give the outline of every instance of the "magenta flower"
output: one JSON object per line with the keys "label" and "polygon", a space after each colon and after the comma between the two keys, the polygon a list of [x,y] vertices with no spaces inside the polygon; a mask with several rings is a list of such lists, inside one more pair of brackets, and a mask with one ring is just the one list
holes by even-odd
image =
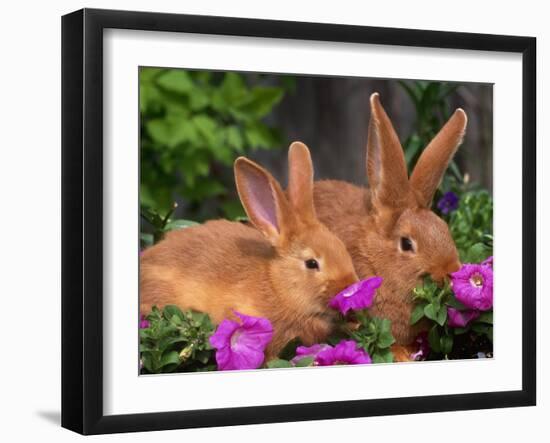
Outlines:
{"label": "magenta flower", "polygon": [[315,362],[320,366],[343,365],[364,364],[373,363],[368,353],[358,346],[356,342],[352,340],[342,340],[334,347],[327,347],[318,353]]}
{"label": "magenta flower", "polygon": [[234,313],[241,321],[241,323],[226,319],[219,324],[215,332],[210,338],[210,344],[217,350],[215,355],[217,364],[219,370],[228,370],[255,369],[261,366],[264,360],[264,350],[271,340],[273,335],[273,329],[269,320],[265,318],[248,316],[234,311]]}
{"label": "magenta flower", "polygon": [[455,328],[463,328],[467,326],[472,320],[474,320],[480,316],[479,311],[475,310],[466,310],[462,311],[449,307],[447,308],[448,316],[448,326]]}
{"label": "magenta flower", "polygon": [[485,311],[491,308],[493,304],[493,269],[489,266],[478,264],[464,264],[459,271],[454,272],[451,276],[451,280],[452,288],[458,300],[465,306],[469,308]]}
{"label": "magenta flower", "polygon": [[140,318],[139,324],[139,328],[141,329],[145,329],[150,327],[150,323],[146,318],[146,316],[142,314]]}
{"label": "magenta flower", "polygon": [[344,316],[350,310],[361,310],[371,307],[373,302],[376,291],[376,289],[380,287],[383,281],[382,277],[372,277],[358,282],[348,287],[339,293],[330,301],[329,305],[331,308],[338,309]]}
{"label": "magenta flower", "polygon": [[322,351],[326,349],[331,348],[331,346],[327,344],[315,344],[309,347],[302,346],[296,347],[296,355],[291,361],[292,364],[295,365],[304,358],[308,358],[312,357],[315,365],[318,354]]}
{"label": "magenta flower", "polygon": [[426,360],[427,357],[430,351],[430,348],[427,331],[423,331],[418,334],[414,342],[418,345],[418,351],[410,355],[410,359],[416,361],[422,360]]}
{"label": "magenta flower", "polygon": [[451,212],[458,208],[459,198],[454,192],[450,191],[444,194],[440,199],[437,204],[437,206],[441,213],[446,215]]}
{"label": "magenta flower", "polygon": [[494,263],[493,256],[491,256],[489,257],[481,263],[481,265],[493,267],[493,261]]}

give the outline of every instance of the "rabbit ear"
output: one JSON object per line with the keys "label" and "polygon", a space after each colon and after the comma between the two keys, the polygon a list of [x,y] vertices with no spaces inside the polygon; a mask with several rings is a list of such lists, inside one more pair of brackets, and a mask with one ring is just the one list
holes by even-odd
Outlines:
{"label": "rabbit ear", "polygon": [[434,138],[423,151],[411,175],[410,183],[411,187],[415,190],[420,204],[426,207],[430,206],[434,195],[451,160],[462,140],[464,135],[467,123],[467,117],[464,111],[459,108],[448,121]]}
{"label": "rabbit ear", "polygon": [[289,170],[289,178],[288,193],[290,202],[297,213],[303,220],[308,221],[316,220],[313,198],[313,167],[310,152],[306,145],[300,142],[293,142],[290,147],[288,152]]}
{"label": "rabbit ear", "polygon": [[286,231],[285,227],[289,217],[288,204],[279,183],[274,179],[270,173],[255,163],[243,157],[240,157],[235,160],[234,169],[237,190],[241,201],[247,214],[254,226],[274,244],[278,242]]}
{"label": "rabbit ear", "polygon": [[367,152],[367,173],[369,184],[376,201],[388,206],[399,207],[406,204],[409,188],[407,170],[403,151],[397,135],[391,122],[380,102],[378,93],[373,93],[370,98],[371,114],[368,131]]}

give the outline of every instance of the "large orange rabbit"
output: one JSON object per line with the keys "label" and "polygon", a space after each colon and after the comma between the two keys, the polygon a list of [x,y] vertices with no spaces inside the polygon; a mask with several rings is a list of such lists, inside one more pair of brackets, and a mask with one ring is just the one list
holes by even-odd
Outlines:
{"label": "large orange rabbit", "polygon": [[352,257],[356,271],[361,279],[376,275],[383,277],[384,282],[378,292],[371,313],[392,320],[392,331],[398,345],[409,345],[423,326],[410,327],[410,317],[412,309],[411,291],[425,275],[430,275],[438,282],[460,268],[459,257],[446,223],[430,210],[431,202],[449,163],[462,140],[467,122],[467,117],[463,110],[458,109],[422,153],[409,179],[403,150],[392,124],[380,103],[379,96],[376,92],[370,99],[371,111],[367,147],[367,172],[369,188],[361,187],[342,181],[319,181],[315,183],[314,192],[315,207],[320,220],[342,239]]}
{"label": "large orange rabbit", "polygon": [[274,328],[273,340],[265,352],[268,358],[275,356],[289,340],[298,337],[307,345],[323,341],[332,329],[335,312],[328,307],[329,300],[340,291],[358,281],[351,259],[343,243],[322,224],[318,221],[313,204],[313,169],[308,149],[302,143],[294,143],[289,150],[289,191],[287,199],[279,184],[266,170],[246,158],[238,158],[235,163],[236,184],[241,201],[254,227],[223,220],[210,221],[202,225],[169,233],[163,241],[145,251],[141,259],[140,286],[140,311],[147,314],[154,304],[159,307],[169,304],[208,313],[216,324],[226,318],[235,318],[233,312],[269,318]]}

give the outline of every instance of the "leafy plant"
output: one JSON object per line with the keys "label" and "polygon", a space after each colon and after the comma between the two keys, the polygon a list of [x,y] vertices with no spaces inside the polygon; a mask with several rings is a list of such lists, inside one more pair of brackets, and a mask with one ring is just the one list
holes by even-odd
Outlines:
{"label": "leafy plant", "polygon": [[[223,215],[232,218],[243,214],[232,190],[232,164],[236,156],[244,154],[252,149],[273,149],[281,146],[283,141],[281,132],[265,123],[264,119],[281,100],[285,92],[285,87],[268,84],[264,75],[248,76],[232,72],[225,73],[144,67],[139,70],[140,107],[141,186],[140,191],[141,204],[161,213],[168,211],[177,194],[185,200],[190,218],[198,220]],[[207,204],[211,199],[215,204]]]}
{"label": "leafy plant", "polygon": [[415,288],[413,291],[413,299],[417,304],[412,313],[410,322],[412,326],[422,319],[427,318],[431,323],[428,335],[430,347],[433,352],[447,355],[452,351],[453,341],[453,337],[452,333],[446,325],[448,312],[447,307],[453,298],[448,283],[443,288],[439,288],[430,278],[426,278],[423,285]]}
{"label": "leafy plant", "polygon": [[420,81],[399,81],[400,85],[413,103],[416,113],[416,120],[414,126],[415,130],[407,139],[404,144],[405,155],[406,161],[410,171],[418,159],[422,151],[436,134],[450,115],[450,109],[448,98],[460,85],[455,83]]}
{"label": "leafy plant", "polygon": [[427,277],[422,285],[414,289],[414,299],[417,304],[411,315],[410,323],[415,324],[424,318],[430,325],[428,339],[431,350],[431,358],[439,359],[441,355],[446,358],[463,358],[467,356],[464,352],[456,352],[455,345],[458,336],[468,333],[468,338],[471,343],[479,342],[479,336],[485,336],[492,343],[492,332],[493,314],[492,310],[483,312],[465,327],[448,327],[448,308],[453,308],[462,311],[466,310],[465,306],[456,299],[448,284],[440,288]]}
{"label": "leafy plant", "polygon": [[366,311],[355,312],[355,317],[358,323],[358,328],[348,332],[350,338],[357,342],[372,358],[373,363],[389,363],[395,360],[390,348],[395,341],[391,331],[391,321],[387,319],[383,319],[375,317],[371,317]]}
{"label": "leafy plant", "polygon": [[486,190],[465,192],[460,198],[458,209],[449,214],[447,217],[451,234],[459,251],[461,260],[465,262],[475,263],[481,261],[492,254],[493,236],[493,200]]}
{"label": "leafy plant", "polygon": [[146,232],[142,229],[140,236],[141,247],[144,248],[151,246],[161,240],[165,233],[172,230],[181,229],[198,225],[198,223],[190,220],[182,219],[172,219],[171,217],[178,204],[174,204],[172,208],[163,216],[154,210],[143,206],[141,208],[141,216],[149,225],[153,233]]}
{"label": "leafy plant", "polygon": [[174,305],[167,305],[163,310],[153,307],[152,312],[146,317],[149,323],[148,327],[140,329],[139,333],[140,339],[140,350],[143,373],[185,372],[215,370],[214,353],[208,341],[214,330],[214,326],[207,314],[191,311],[182,311]]}
{"label": "leafy plant", "polygon": [[[483,347],[492,353],[492,310],[481,313],[479,317],[463,328],[449,328],[448,323],[448,307],[462,311],[466,309],[455,297],[449,285],[438,287],[430,278],[426,278],[422,284],[413,290],[413,298],[417,304],[411,315],[411,324],[415,324],[424,318],[430,326],[428,338],[432,353],[431,358],[460,358],[475,355],[474,349],[479,350]],[[462,263],[479,263],[493,255],[493,201],[487,190],[475,190],[465,191],[454,188],[459,195],[458,207],[447,215],[441,214],[448,223],[451,234],[455,242]]]}

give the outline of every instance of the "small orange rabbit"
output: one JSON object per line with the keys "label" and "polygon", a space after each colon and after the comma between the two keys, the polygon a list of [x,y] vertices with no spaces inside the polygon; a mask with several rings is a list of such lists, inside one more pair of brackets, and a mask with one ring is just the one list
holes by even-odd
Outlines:
{"label": "small orange rabbit", "polygon": [[254,227],[223,220],[210,221],[202,225],[171,232],[161,242],[145,251],[141,259],[140,286],[140,312],[146,315],[154,305],[161,307],[168,304],[208,313],[216,324],[227,318],[235,319],[233,310],[248,315],[268,318],[273,325],[274,333],[272,341],[266,350],[267,359],[276,356],[290,339],[298,337],[307,345],[323,341],[331,331],[336,313],[328,307],[329,300],[340,291],[358,281],[351,259],[343,243],[322,224],[318,221],[313,204],[313,168],[308,148],[300,143],[293,143],[289,150],[289,191],[287,199],[279,184],[265,169],[242,156],[235,161],[235,173],[237,189],[242,203]]}
{"label": "small orange rabbit", "polygon": [[378,93],[373,93],[370,99],[371,111],[367,147],[367,165],[368,189],[345,182],[328,180],[315,182],[314,201],[319,219],[341,238],[351,255],[358,276],[362,279],[376,275],[383,277],[384,282],[377,294],[371,314],[392,320],[392,331],[398,345],[407,345],[412,342],[423,325],[410,326],[410,318],[413,307],[411,292],[426,274],[441,282],[449,274],[460,268],[458,253],[446,223],[430,210],[431,202],[449,163],[461,142],[466,128],[467,118],[463,110],[458,109],[422,153],[409,179],[403,150],[390,120],[380,103]]}

